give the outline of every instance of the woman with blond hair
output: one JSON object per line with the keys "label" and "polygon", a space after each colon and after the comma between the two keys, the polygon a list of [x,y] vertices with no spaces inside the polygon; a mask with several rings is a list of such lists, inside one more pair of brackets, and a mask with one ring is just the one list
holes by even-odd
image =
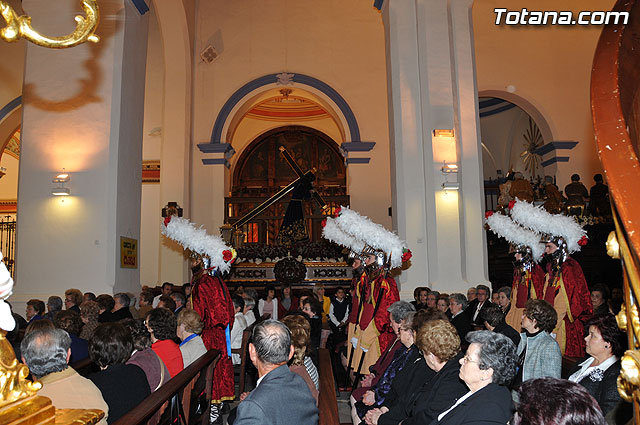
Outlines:
{"label": "woman with blond hair", "polygon": [[428,424],[467,392],[467,386],[459,379],[460,363],[462,356],[460,340],[454,327],[445,319],[426,321],[416,332],[416,344],[420,350],[428,367],[436,373],[429,379],[425,380],[419,388],[406,396],[399,398],[394,405],[383,404],[381,408],[368,412],[366,418],[368,423],[380,425],[402,423],[403,425],[422,424]]}
{"label": "woman with blond hair", "polygon": [[183,309],[179,314],[177,320],[177,327],[176,334],[182,341],[179,346],[181,351],[185,368],[195,361],[201,356],[208,352],[200,335],[204,326],[199,314],[195,310],[187,309]]}
{"label": "woman with blond hair", "polygon": [[316,401],[316,406],[318,402],[318,391],[305,365],[305,359],[307,352],[307,348],[310,341],[310,325],[301,315],[290,315],[283,318],[282,321],[289,329],[291,333],[291,343],[294,349],[294,354],[289,363],[289,369],[303,378],[307,384],[312,395]]}

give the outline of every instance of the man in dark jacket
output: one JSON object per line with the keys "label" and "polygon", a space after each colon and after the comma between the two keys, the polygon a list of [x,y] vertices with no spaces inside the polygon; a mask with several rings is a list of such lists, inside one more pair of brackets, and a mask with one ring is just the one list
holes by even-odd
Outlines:
{"label": "man in dark jacket", "polygon": [[258,371],[259,378],[257,387],[238,405],[237,415],[233,423],[245,425],[298,425],[303,424],[313,425],[318,424],[318,409],[306,383],[300,376],[290,371],[287,365],[288,360],[292,357],[294,350],[292,345],[290,332],[284,324],[275,320],[265,320],[255,326],[252,338],[253,342],[249,344],[249,354],[251,359]]}

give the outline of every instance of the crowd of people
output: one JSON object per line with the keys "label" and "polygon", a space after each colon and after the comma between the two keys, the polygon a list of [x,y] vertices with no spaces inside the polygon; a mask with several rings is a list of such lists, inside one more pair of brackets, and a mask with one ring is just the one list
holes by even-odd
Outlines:
{"label": "crowd of people", "polygon": [[[65,290],[65,301],[56,296],[27,302],[26,319],[13,312],[17,327],[6,337],[58,408],[99,408],[107,413],[102,423],[114,422],[212,348],[222,352],[215,366],[211,391],[210,423],[221,424],[226,401],[236,399],[233,366],[244,360],[231,350],[241,348],[245,329],[252,327],[247,353],[259,376],[254,390],[239,395],[239,403],[228,415],[227,424],[318,424],[320,392],[318,365],[319,348],[327,348],[333,357],[337,381],[350,392],[352,423],[362,425],[391,424],[457,424],[486,423],[548,424],[562,416],[565,424],[627,423],[631,406],[620,398],[616,385],[626,341],[613,316],[622,303],[619,291],[610,294],[607,285],[588,286],[579,264],[569,256],[585,242],[585,232],[569,217],[552,215],[530,204],[518,201],[509,204],[509,216],[491,212],[486,215],[488,227],[512,243],[515,258],[513,282],[494,291],[482,283],[463,293],[440,293],[425,286],[416,288],[412,302],[403,301],[390,271],[412,258],[405,244],[394,234],[345,207],[323,222],[323,236],[350,249],[353,277],[349,288],[302,285],[297,291],[288,284],[260,288],[235,286],[231,292],[222,278],[236,252],[211,239],[208,254],[191,256],[192,281],[179,287],[165,281],[158,296],[144,286],[140,294],[95,295],[74,289]],[[167,217],[163,232],[193,251],[193,225],[184,219]],[[69,365],[89,358],[100,370],[83,379]],[[547,409],[540,406],[550,394],[565,394],[550,401]],[[572,370],[563,370],[563,359],[575,364]]]}
{"label": "crowd of people", "polygon": [[[531,408],[523,404],[539,402],[531,395],[548,387],[590,397],[583,413],[603,417],[628,417],[627,407],[615,389],[625,342],[612,313],[620,299],[610,297],[606,285],[594,285],[591,296],[596,312],[586,324],[586,358],[576,362],[566,381],[561,380],[562,352],[553,332],[559,317],[553,306],[543,299],[530,299],[525,303],[520,324],[516,329],[505,322],[513,302],[509,286],[493,290],[480,284],[464,293],[445,294],[425,287],[416,288],[412,302],[396,301],[387,308],[390,332],[394,337],[352,388],[351,402],[353,424],[463,423],[480,420],[506,424],[517,408],[516,419],[530,417]],[[107,412],[104,423],[112,423],[207,351],[201,335],[205,326],[199,312],[189,307],[190,284],[178,287],[164,282],[156,309],[152,292],[145,287],[137,298],[132,294],[98,295],[73,289],[65,292],[65,301],[53,295],[47,301],[29,300],[25,319],[14,312],[18,327],[8,335],[18,355],[43,384],[43,395],[50,396],[58,408],[98,408]],[[231,297],[234,308],[234,320],[230,330],[231,348],[240,348],[243,330],[255,323],[277,331],[282,323],[291,348],[285,359],[270,366],[287,364],[290,372],[300,377],[314,405],[302,413],[317,412],[318,394],[317,348],[328,347],[346,367],[348,338],[347,331],[356,290],[333,287],[333,296],[326,296],[326,288],[318,282],[312,289],[292,290],[291,285],[267,286],[261,295],[254,289],[236,286]],[[67,366],[88,357],[101,369],[86,380]],[[245,423],[251,392],[240,395],[242,409],[231,413],[230,423]],[[249,356],[256,364],[259,351]],[[241,359],[234,354],[232,361],[237,365]]]}

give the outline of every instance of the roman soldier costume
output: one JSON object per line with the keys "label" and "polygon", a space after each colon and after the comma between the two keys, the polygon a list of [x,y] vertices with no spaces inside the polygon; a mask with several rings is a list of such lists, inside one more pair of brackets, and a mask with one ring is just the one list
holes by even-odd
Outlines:
{"label": "roman soldier costume", "polygon": [[558,248],[548,258],[542,298],[552,304],[558,314],[558,321],[554,332],[563,354],[569,357],[581,357],[585,355],[584,324],[591,316],[593,309],[587,284],[580,266],[569,254],[579,250],[581,246],[587,243],[586,233],[578,223],[571,217],[558,214],[550,214],[543,209],[521,201],[516,201],[511,209],[512,218],[522,225],[542,234],[544,242],[553,244]]}
{"label": "roman soldier costume", "polygon": [[236,251],[225,245],[221,238],[207,234],[203,228],[197,228],[186,219],[173,216],[167,216],[162,227],[162,233],[169,238],[179,243],[191,252],[196,261],[196,265],[193,270],[192,289],[192,300],[193,308],[200,316],[204,324],[204,328],[201,335],[207,350],[216,349],[221,352],[221,356],[214,370],[211,400],[211,422],[218,420],[223,401],[235,399],[234,376],[229,340],[230,330],[233,326],[234,314],[234,309],[230,294],[226,285],[220,275],[229,270],[236,257]]}
{"label": "roman soldier costume", "polygon": [[544,251],[544,246],[540,241],[540,234],[529,229],[524,228],[505,215],[489,211],[485,214],[486,222],[491,231],[504,238],[510,243],[515,253],[521,255],[521,259],[514,261],[514,268],[510,306],[505,318],[507,324],[517,330],[521,329],[521,323],[525,305],[528,299],[538,299],[543,297],[544,277],[544,272],[538,263],[541,259]]}
{"label": "roman soldier costume", "polygon": [[349,367],[355,369],[357,374],[375,364],[380,355],[395,338],[390,325],[390,318],[387,309],[390,305],[399,300],[399,292],[395,281],[388,273],[390,269],[400,266],[411,257],[411,253],[397,235],[346,207],[342,207],[333,218],[327,218],[323,231],[323,237],[351,249],[352,253],[365,261],[369,261],[360,277],[356,280],[348,331],[348,347]]}

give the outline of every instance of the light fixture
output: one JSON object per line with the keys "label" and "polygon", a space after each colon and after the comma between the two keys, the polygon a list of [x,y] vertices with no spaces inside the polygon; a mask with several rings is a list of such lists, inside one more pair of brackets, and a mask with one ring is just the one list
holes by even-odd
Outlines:
{"label": "light fixture", "polygon": [[68,196],[70,195],[70,191],[69,188],[60,187],[56,187],[51,189],[51,194],[57,196]]}
{"label": "light fixture", "polygon": [[54,183],[65,183],[69,181],[70,180],[70,176],[69,173],[65,172],[65,171],[64,167],[62,173],[59,174],[54,177],[52,181]]}
{"label": "light fixture", "polygon": [[52,179],[52,183],[59,185],[51,189],[51,194],[55,196],[70,196],[70,190],[63,185],[70,180],[70,175],[66,172],[64,168],[63,168],[61,173],[58,174]]}
{"label": "light fixture", "polygon": [[446,161],[443,161],[443,165],[440,171],[444,174],[458,173],[458,165],[456,164],[447,164]]}
{"label": "light fixture", "polygon": [[433,132],[433,136],[436,137],[447,137],[451,138],[454,137],[454,130],[452,129],[434,129]]}
{"label": "light fixture", "polygon": [[446,181],[442,183],[442,189],[446,190],[444,191],[451,190],[459,190],[460,186],[458,182],[450,182]]}

